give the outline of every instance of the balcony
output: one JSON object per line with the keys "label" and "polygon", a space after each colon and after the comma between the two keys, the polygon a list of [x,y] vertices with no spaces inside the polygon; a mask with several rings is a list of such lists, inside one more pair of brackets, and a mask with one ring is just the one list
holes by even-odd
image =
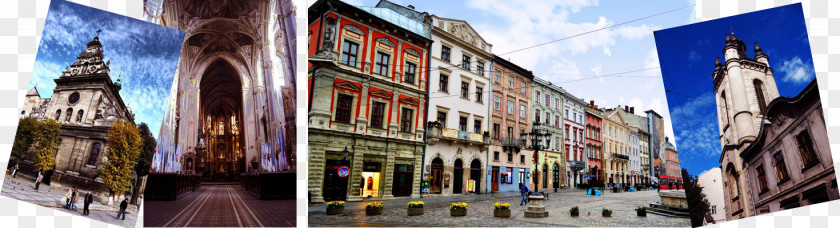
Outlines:
{"label": "balcony", "polygon": [[586,167],[586,163],[582,161],[569,161],[570,165],[570,168],[573,169],[577,170],[584,169]]}
{"label": "balcony", "polygon": [[468,144],[472,145],[473,144],[480,145],[484,147],[489,146],[489,134],[485,132],[484,134],[460,131],[456,129],[443,128],[441,124],[436,122],[430,122],[428,125],[427,137],[429,138],[429,144],[432,145],[436,144],[439,140],[445,140],[451,142],[459,142]]}
{"label": "balcony", "polygon": [[514,151],[518,153],[521,150],[522,146],[521,140],[518,139],[513,137],[502,137],[500,141],[501,141],[502,146],[504,151]]}
{"label": "balcony", "polygon": [[629,161],[629,156],[615,153],[614,154],[613,152],[612,157],[619,160]]}

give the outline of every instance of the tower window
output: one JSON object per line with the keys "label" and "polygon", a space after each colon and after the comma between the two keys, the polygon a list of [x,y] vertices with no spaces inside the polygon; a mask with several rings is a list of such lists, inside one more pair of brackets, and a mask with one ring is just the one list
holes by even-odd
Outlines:
{"label": "tower window", "polygon": [[766,108],[766,104],[764,95],[763,84],[760,80],[754,80],[753,82],[757,99],[757,100],[761,114],[764,114]]}

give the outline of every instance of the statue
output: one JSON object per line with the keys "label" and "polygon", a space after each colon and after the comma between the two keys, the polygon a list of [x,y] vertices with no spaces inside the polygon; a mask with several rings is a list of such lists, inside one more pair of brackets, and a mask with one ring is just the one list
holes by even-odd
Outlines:
{"label": "statue", "polygon": [[96,119],[101,119],[106,117],[105,114],[106,116],[107,107],[110,105],[106,97],[102,96],[100,99],[100,101],[96,111],[95,118]]}

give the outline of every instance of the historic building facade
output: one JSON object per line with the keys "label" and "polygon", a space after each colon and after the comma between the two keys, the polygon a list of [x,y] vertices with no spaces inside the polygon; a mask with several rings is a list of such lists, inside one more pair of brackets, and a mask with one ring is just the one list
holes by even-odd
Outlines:
{"label": "historic building facade", "polygon": [[664,158],[666,172],[665,175],[666,178],[661,182],[666,185],[670,185],[678,189],[682,189],[682,176],[679,158],[678,157],[678,152],[674,145],[670,142],[668,136],[665,139],[665,160]]}
{"label": "historic building facade", "polygon": [[587,160],[584,153],[585,149],[585,141],[584,137],[585,125],[585,109],[586,103],[581,99],[569,93],[564,93],[563,100],[564,110],[563,114],[564,132],[564,149],[567,160],[566,166],[567,184],[568,188],[574,188],[578,184],[583,183],[583,179],[587,166]]}
{"label": "historic building facade", "polygon": [[617,111],[623,118],[626,122],[630,134],[628,139],[629,151],[630,180],[627,184],[634,184],[647,183],[646,180],[649,176],[647,172],[643,172],[644,164],[649,163],[647,154],[649,154],[648,148],[649,146],[649,119],[647,115],[643,116],[635,114],[635,108],[633,107],[624,106],[624,109],[617,109]]}
{"label": "historic building facade", "polygon": [[604,112],[604,119],[606,132],[604,133],[605,139],[603,142],[606,148],[605,153],[605,168],[608,185],[621,184],[627,184],[627,177],[629,174],[629,168],[628,164],[629,160],[628,151],[629,128],[621,114],[619,114],[621,107],[614,109],[606,109]]}
{"label": "historic building facade", "polygon": [[496,166],[500,170],[504,167],[504,172],[509,173],[510,180],[499,184],[499,191],[519,191],[519,184],[529,185],[529,188],[534,189],[532,178],[536,178],[530,167],[533,160],[532,151],[526,149],[521,143],[519,135],[522,132],[530,132],[531,118],[529,114],[531,98],[532,82],[534,77],[532,72],[502,58],[494,55],[493,60],[492,92],[491,115],[491,144],[490,149],[492,158],[489,162],[488,169],[493,170]]}
{"label": "historic building facade", "polygon": [[541,175],[540,184],[540,189],[555,189],[563,188],[567,186],[566,166],[563,140],[564,137],[563,132],[564,126],[562,114],[565,90],[560,87],[542,79],[534,77],[532,93],[531,118],[535,121],[541,123],[542,129],[546,129],[551,134],[550,145],[545,145],[549,148],[540,151],[537,159],[540,164],[532,163],[532,170],[540,170],[545,175]]}
{"label": "historic building facade", "polygon": [[498,191],[502,180],[510,177],[506,167],[493,167],[490,178],[483,178],[488,156],[490,115],[489,110],[491,85],[489,80],[492,70],[492,45],[483,40],[471,26],[464,21],[439,17],[432,15],[432,30],[431,65],[428,102],[430,121],[427,131],[428,141],[424,158],[424,164],[430,164],[431,169],[423,170],[423,175],[429,177],[430,194],[450,195],[455,194],[466,194],[472,192],[486,192],[486,186],[491,186],[491,191]]}
{"label": "historic building facade", "polygon": [[588,171],[585,175],[591,176],[589,180],[594,180],[602,183],[604,182],[603,161],[603,151],[602,126],[603,118],[597,105],[595,105],[594,101],[591,101],[586,107],[586,128],[585,132],[586,144],[585,152],[586,152]]}
{"label": "historic building facade", "polygon": [[309,54],[308,87],[309,134],[308,189],[314,202],[339,199],[357,201],[365,197],[388,199],[399,196],[419,197],[423,157],[427,101],[427,77],[431,43],[431,17],[427,14],[388,4],[375,7],[356,7],[337,0],[320,0],[309,7]]}
{"label": "historic building facade", "polygon": [[664,130],[664,120],[661,115],[652,110],[645,111],[647,122],[649,136],[648,143],[648,159],[650,168],[649,171],[649,178],[648,184],[659,183],[659,175],[664,173],[664,168],[661,161],[664,156],[664,139],[665,135]]}
{"label": "historic building facade", "polygon": [[703,188],[702,191],[708,201],[710,206],[709,211],[704,217],[705,217],[703,225],[710,224],[714,224],[726,221],[726,213],[724,200],[722,176],[721,168],[715,167],[699,175],[696,180],[699,186]]}
{"label": "historic building facade", "polygon": [[[73,187],[82,187],[102,196],[107,196],[109,190],[99,178],[101,165],[105,162],[107,132],[115,121],[123,119],[133,123],[134,115],[119,94],[121,87],[119,76],[116,82],[112,82],[109,65],[111,61],[105,61],[103,46],[97,36],[87,43],[87,48],[79,54],[75,62],[68,66],[54,81],[56,85],[50,98],[41,98],[37,89],[33,87],[25,94],[25,101],[21,111],[21,117],[31,117],[40,120],[53,119],[61,125],[60,141],[55,154],[55,167],[51,174],[47,173],[45,182],[60,186]],[[34,165],[35,151],[33,148],[28,155],[22,159],[21,169],[36,172]]]}

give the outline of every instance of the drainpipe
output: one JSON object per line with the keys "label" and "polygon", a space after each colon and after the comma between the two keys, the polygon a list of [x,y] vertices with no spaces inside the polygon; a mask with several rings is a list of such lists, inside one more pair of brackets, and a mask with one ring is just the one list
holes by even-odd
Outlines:
{"label": "drainpipe", "polygon": [[[489,82],[489,87],[487,91],[489,92],[486,100],[490,103],[494,102],[489,95],[492,94],[493,88],[493,81],[494,67],[495,61],[490,61],[490,67],[489,71],[490,76],[488,76]],[[488,144],[491,144],[492,140],[492,132],[490,132],[492,125],[492,104],[489,104],[487,110],[487,128],[491,135],[488,141]],[[490,166],[489,154],[491,151],[491,145],[487,145],[488,149],[485,151],[487,152],[485,156],[486,167],[491,170],[487,170],[492,174],[492,166]],[[489,181],[485,181],[485,192],[491,192],[490,188],[492,185],[492,183],[486,184]],[[488,179],[492,181],[492,177]],[[512,175],[511,173],[507,175]],[[491,58],[492,60],[492,55]]]}
{"label": "drainpipe", "polygon": [[[431,43],[434,42],[433,40],[426,45],[427,50],[426,61],[426,70],[425,74],[426,78],[425,93],[425,97],[426,101],[424,105],[425,105],[424,121],[424,125],[423,146],[421,164],[420,171],[421,169],[421,178],[419,191],[422,198],[422,178],[425,173],[425,164],[426,150],[428,143],[428,137],[427,139],[428,131],[428,121],[430,96],[429,89],[429,84],[432,83],[427,80],[430,79],[431,59]],[[431,36],[431,30],[430,33]]]}

